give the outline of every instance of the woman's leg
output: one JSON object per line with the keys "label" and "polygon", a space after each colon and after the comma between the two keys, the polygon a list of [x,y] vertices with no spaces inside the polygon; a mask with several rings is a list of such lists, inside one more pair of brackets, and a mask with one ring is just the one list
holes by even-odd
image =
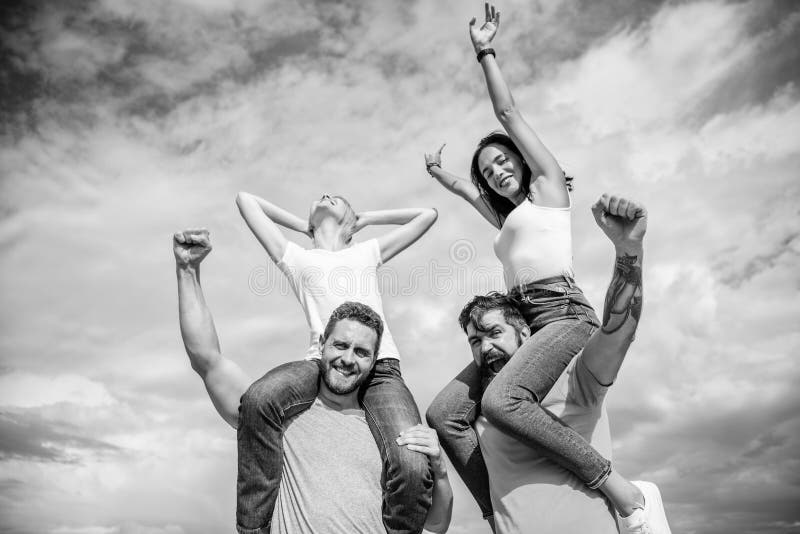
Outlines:
{"label": "woman's leg", "polygon": [[315,360],[304,360],[279,365],[250,386],[241,399],[239,410],[239,423],[237,432],[238,444],[237,510],[237,531],[241,534],[269,534],[271,520],[277,496],[283,468],[283,435],[285,421],[305,410],[314,402],[319,390],[319,363]]}
{"label": "woman's leg", "polygon": [[487,419],[501,430],[536,448],[551,460],[572,472],[592,489],[597,489],[606,479],[611,471],[610,462],[594,450],[584,438],[539,404],[576,354],[582,350],[595,328],[592,323],[581,319],[568,318],[545,324],[526,340],[487,388],[482,399],[482,412]]}
{"label": "woman's leg", "polygon": [[488,518],[494,515],[490,497],[488,472],[479,446],[479,442],[473,424],[478,415],[482,393],[482,376],[476,364],[472,362],[456,376],[434,399],[426,414],[426,418],[430,427],[435,429],[439,437],[440,444],[450,459],[456,470],[479,505],[484,518]]}
{"label": "woman's leg", "polygon": [[371,378],[362,391],[362,402],[368,423],[381,453],[383,460],[382,485],[383,489],[383,521],[388,534],[402,534],[420,533],[423,529],[428,510],[431,505],[433,478],[427,456],[398,445],[395,440],[401,432],[422,422],[417,406],[400,373],[399,361],[395,359],[384,359],[377,362]]}

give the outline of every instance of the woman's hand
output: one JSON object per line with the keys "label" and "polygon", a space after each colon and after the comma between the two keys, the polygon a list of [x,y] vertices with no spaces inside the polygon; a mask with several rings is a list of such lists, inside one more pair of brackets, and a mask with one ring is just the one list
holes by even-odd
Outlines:
{"label": "woman's hand", "polygon": [[476,53],[488,47],[495,36],[499,26],[500,12],[495,10],[495,7],[487,2],[485,5],[485,23],[481,26],[476,28],[476,18],[473,17],[470,22],[470,36]]}
{"label": "woman's hand", "polygon": [[441,450],[436,432],[432,429],[421,424],[419,424],[402,432],[396,440],[397,444],[401,446],[405,446],[410,450],[416,451],[425,454],[429,457],[434,476],[439,477],[446,476],[447,472],[445,462],[441,454]]}
{"label": "woman's hand", "polygon": [[432,167],[436,166],[441,168],[441,157],[442,151],[446,144],[445,142],[435,153],[427,153],[424,154],[426,164],[426,168],[429,172]]}

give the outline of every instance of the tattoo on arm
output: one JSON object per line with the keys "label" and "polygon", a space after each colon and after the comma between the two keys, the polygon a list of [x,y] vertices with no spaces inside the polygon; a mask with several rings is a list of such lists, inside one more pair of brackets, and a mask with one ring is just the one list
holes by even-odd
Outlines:
{"label": "tattoo on arm", "polygon": [[606,296],[603,317],[602,331],[607,334],[613,333],[620,329],[631,316],[638,323],[641,315],[642,303],[642,286],[641,267],[638,263],[638,256],[626,254],[621,257],[617,257],[613,277]]}

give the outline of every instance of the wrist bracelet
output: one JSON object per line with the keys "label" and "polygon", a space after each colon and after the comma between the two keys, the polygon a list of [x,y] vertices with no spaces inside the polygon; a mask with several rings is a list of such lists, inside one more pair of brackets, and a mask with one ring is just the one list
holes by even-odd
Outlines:
{"label": "wrist bracelet", "polygon": [[438,162],[429,162],[427,163],[426,164],[426,168],[429,173],[431,169],[433,167],[440,167],[441,169],[441,164]]}
{"label": "wrist bracelet", "polygon": [[483,58],[487,55],[491,55],[495,57],[496,57],[495,50],[492,48],[487,48],[480,50],[477,54],[477,61],[480,63]]}

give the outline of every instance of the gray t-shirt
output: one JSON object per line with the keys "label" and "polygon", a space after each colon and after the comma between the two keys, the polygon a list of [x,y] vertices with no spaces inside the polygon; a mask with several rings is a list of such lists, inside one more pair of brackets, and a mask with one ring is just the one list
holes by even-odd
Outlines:
{"label": "gray t-shirt", "polygon": [[273,517],[271,534],[373,534],[385,531],[381,515],[382,495],[380,479],[382,467],[380,453],[367,424],[362,410],[340,410],[332,408],[318,398],[310,408],[290,420],[284,433],[284,464],[278,497]]}
{"label": "gray t-shirt", "polygon": [[[575,475],[544,457],[536,451],[502,432],[492,425],[484,417],[479,417],[475,425],[490,477],[490,490],[498,534],[616,534],[618,530],[613,510],[600,492],[588,489]],[[570,363],[541,404],[580,434],[604,457],[611,459],[612,444],[604,399],[608,388],[599,383],[583,364],[582,352]]]}

